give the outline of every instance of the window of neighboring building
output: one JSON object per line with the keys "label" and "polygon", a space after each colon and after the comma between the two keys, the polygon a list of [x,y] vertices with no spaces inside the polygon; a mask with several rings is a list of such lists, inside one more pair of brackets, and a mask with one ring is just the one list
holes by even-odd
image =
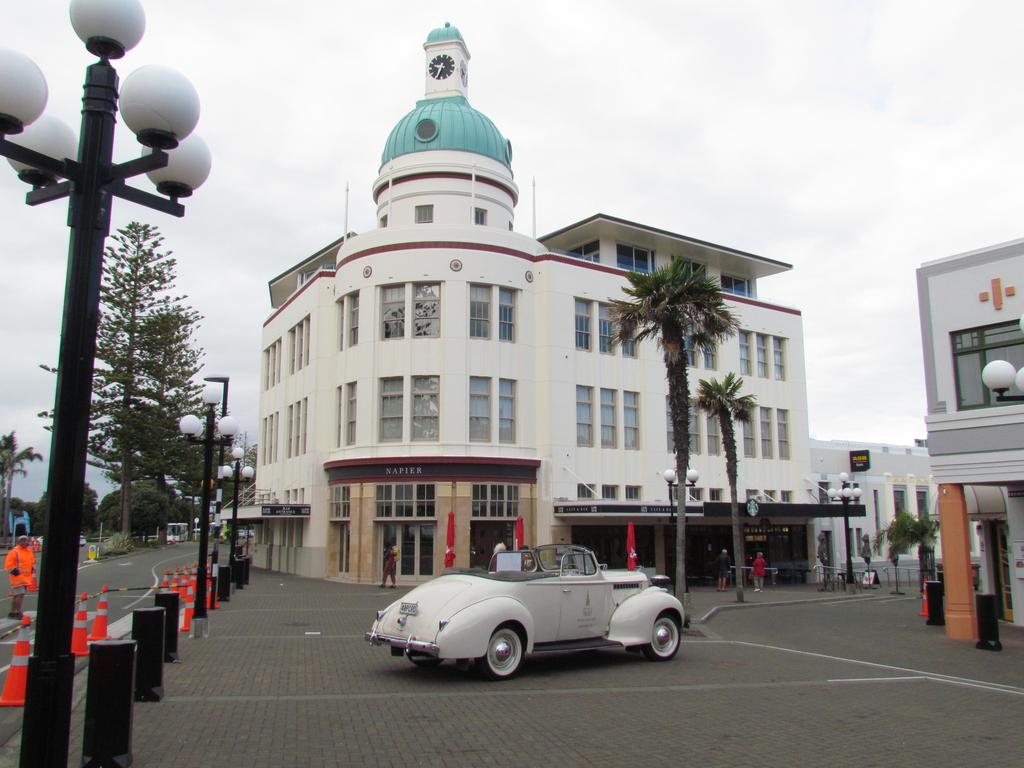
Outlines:
{"label": "window of neighboring building", "polygon": [[617,448],[616,399],[616,391],[602,388],[600,392],[601,402],[600,408],[601,412],[601,448]]}
{"label": "window of neighboring building", "polygon": [[487,210],[482,208],[474,208],[474,223],[477,225],[487,225]]}
{"label": "window of neighboring building", "polygon": [[773,337],[772,341],[773,349],[773,358],[774,376],[776,380],[785,380],[785,340],[778,337]]}
{"label": "window of neighboring building", "polygon": [[623,447],[629,450],[639,450],[639,392],[623,391],[623,436],[624,440]]}
{"label": "window of neighboring building", "polygon": [[594,493],[590,484],[580,483],[577,486],[577,499],[594,499]]}
{"label": "window of neighboring building", "polygon": [[412,376],[411,440],[420,440],[435,441],[439,439],[439,376]]}
{"label": "window of neighboring building", "polygon": [[508,379],[499,379],[499,442],[506,443],[514,443],[516,439],[516,381]]}
{"label": "window of neighboring building", "polygon": [[484,377],[470,377],[470,409],[469,436],[471,441],[478,441],[489,442],[491,438],[490,417],[490,393],[491,379]]}
{"label": "window of neighboring building", "polygon": [[486,339],[490,337],[490,319],[491,289],[489,285],[470,285],[470,323],[469,332],[471,338],[481,338]]}
{"label": "window of neighboring building", "polygon": [[722,501],[722,488],[709,488],[709,501]]}
{"label": "window of neighboring building", "polygon": [[788,490],[781,491],[780,501],[783,503],[792,503],[792,491]]}
{"label": "window of neighboring building", "polygon": [[617,251],[617,266],[622,269],[644,273],[651,273],[652,265],[652,254],[650,250],[620,243],[616,245]]}
{"label": "window of neighboring building", "polygon": [[[1024,339],[1018,321],[955,332],[951,334],[957,402],[957,409],[1010,405],[1015,403],[998,403],[995,396],[982,382],[981,373],[984,366],[994,360],[1000,359],[1008,361],[1017,369],[1024,367]],[[1007,394],[1019,395],[1024,394],[1013,384]]]}
{"label": "window of neighboring building", "polygon": [[569,250],[568,253],[587,261],[596,263],[600,261],[599,256],[599,241],[593,241]]}
{"label": "window of neighboring building", "polygon": [[721,442],[720,438],[718,418],[712,414],[708,414],[706,419],[707,431],[707,446],[709,455],[719,455],[721,450]]}
{"label": "window of neighboring building", "polygon": [[612,334],[611,305],[607,304],[599,303],[598,308],[599,334],[599,352],[609,354],[614,353],[614,343]]}
{"label": "window of neighboring building", "polygon": [[381,291],[382,301],[382,335],[384,339],[403,338],[405,334],[405,285],[383,287]]}
{"label": "window of neighboring building", "polygon": [[515,290],[507,288],[499,288],[498,292],[499,304],[498,328],[499,332],[498,337],[500,341],[514,342],[515,338]]}
{"label": "window of neighboring building", "polygon": [[902,486],[894,486],[893,491],[894,511],[896,515],[907,512],[907,492],[906,487],[901,485]]}
{"label": "window of neighboring building", "polygon": [[929,507],[928,488],[917,487],[916,490],[917,514],[919,518],[924,518],[928,516],[929,512]]}
{"label": "window of neighboring building", "polygon": [[703,501],[704,489],[699,487],[694,487],[690,488],[688,485],[687,490],[690,500],[699,501]]}
{"label": "window of neighboring building", "polygon": [[641,497],[642,487],[634,485],[627,485],[625,488],[625,500],[640,500]]}
{"label": "window of neighboring building", "polygon": [[577,446],[593,446],[593,388],[584,386],[576,386],[576,393]]}
{"label": "window of neighboring building", "polygon": [[722,274],[721,279],[721,285],[723,292],[737,295],[748,296],[752,296],[751,283],[748,279]]}
{"label": "window of neighboring building", "polygon": [[346,426],[345,441],[346,445],[355,445],[356,435],[357,391],[357,382],[353,382],[346,383]]}
{"label": "window of neighboring building", "polygon": [[413,284],[413,337],[438,337],[440,333],[440,284]]}
{"label": "window of neighboring building", "polygon": [[618,500],[618,485],[607,485],[603,484],[601,487],[601,498],[605,500]]}
{"label": "window of neighboring building", "polygon": [[402,377],[380,379],[380,395],[381,399],[380,414],[380,441],[386,441],[401,440],[403,436],[403,405],[404,385]]}
{"label": "window of neighboring building", "polygon": [[751,337],[751,333],[747,331],[738,331],[739,347],[739,353],[740,373],[744,375],[752,375],[751,362],[751,350],[750,345]]}
{"label": "window of neighboring building", "polygon": [[745,458],[756,458],[756,446],[753,423],[749,419],[741,422],[743,437],[743,454]]}
{"label": "window of neighboring building", "polygon": [[760,415],[761,455],[763,459],[769,459],[773,457],[772,413],[772,409],[763,407],[759,409]]}
{"label": "window of neighboring building", "polygon": [[426,223],[432,223],[433,219],[434,205],[419,205],[415,207],[415,223],[419,224]]}
{"label": "window of neighboring building", "polygon": [[358,343],[359,333],[359,292],[355,291],[346,297],[346,301],[348,317],[348,342],[350,347],[354,346]]}
{"label": "window of neighboring building", "polygon": [[590,302],[576,298],[575,303],[575,341],[576,349],[587,351],[591,350],[591,327]]}
{"label": "window of neighboring building", "polygon": [[756,334],[757,373],[758,377],[765,378],[769,376],[767,359],[768,337],[763,334]]}
{"label": "window of neighboring building", "polygon": [[790,456],[788,421],[788,410],[776,409],[776,426],[778,450],[778,458],[784,460],[788,460]]}

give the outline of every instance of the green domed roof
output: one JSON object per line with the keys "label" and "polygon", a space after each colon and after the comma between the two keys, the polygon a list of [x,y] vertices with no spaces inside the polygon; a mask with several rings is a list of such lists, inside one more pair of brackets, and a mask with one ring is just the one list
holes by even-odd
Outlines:
{"label": "green domed roof", "polygon": [[487,116],[469,106],[468,102],[462,95],[444,98],[428,99],[418,101],[416,107],[399,121],[388,137],[381,159],[381,167],[396,157],[415,152],[437,150],[465,151],[489,157],[511,168],[511,145]]}
{"label": "green domed roof", "polygon": [[427,44],[446,41],[455,40],[464,41],[459,31],[456,27],[451,26],[449,22],[445,22],[444,27],[438,28],[431,31],[428,36],[426,42]]}

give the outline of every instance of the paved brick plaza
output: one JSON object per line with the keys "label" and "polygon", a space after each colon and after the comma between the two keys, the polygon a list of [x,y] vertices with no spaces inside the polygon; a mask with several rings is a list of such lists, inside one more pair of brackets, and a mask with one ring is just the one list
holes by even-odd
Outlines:
{"label": "paved brick plaza", "polygon": [[[1020,756],[1019,724],[1024,713],[1024,636],[1004,627],[1004,652],[988,653],[945,639],[940,628],[926,627],[914,599],[893,599],[884,591],[865,597],[821,594],[809,587],[772,590],[747,596],[757,607],[719,610],[705,623],[696,622],[675,662],[655,665],[634,654],[611,652],[529,660],[516,680],[494,684],[446,664],[437,669],[419,669],[362,640],[374,611],[403,592],[254,572],[252,584],[211,616],[208,641],[182,640],[182,664],[164,666],[166,698],[158,704],[135,704],[134,765],[149,768],[326,766],[653,766],[695,762],[704,766],[959,766],[984,759],[987,764],[1016,764]],[[695,618],[733,598],[713,591],[693,594]],[[80,763],[83,704],[74,711],[70,766]],[[16,765],[16,745],[9,744],[3,759]],[[795,599],[812,602],[766,605]]]}

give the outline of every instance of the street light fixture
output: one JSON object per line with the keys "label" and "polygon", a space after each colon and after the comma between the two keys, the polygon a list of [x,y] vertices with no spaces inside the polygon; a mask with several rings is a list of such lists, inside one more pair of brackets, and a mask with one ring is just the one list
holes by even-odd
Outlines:
{"label": "street light fixture", "polygon": [[[673,494],[673,488],[678,487],[678,477],[676,469],[672,468],[668,468],[662,474],[668,486],[668,498],[671,511],[670,512],[671,522],[673,533],[673,544],[675,541],[676,517],[676,508],[672,498]],[[685,491],[686,495],[684,502],[689,501],[689,489],[694,488],[699,480],[700,474],[697,469],[689,468],[686,473]],[[672,581],[673,587],[673,594],[676,594],[676,586],[675,581],[674,577]],[[686,590],[684,585],[684,596]]]}
{"label": "street light fixture", "polygon": [[[76,33],[98,60],[86,69],[80,133],[77,142],[71,129],[51,117],[40,119],[49,96],[46,80],[38,66],[19,51],[0,50],[0,152],[32,188],[25,200],[31,206],[68,197],[70,237],[47,490],[50,505],[46,525],[47,555],[42,564],[34,651],[29,660],[20,759],[21,768],[63,768],[67,763],[74,662],[69,652],[74,612],[78,551],[98,321],[103,248],[109,231],[113,196],[179,217],[185,214],[179,200],[204,182],[210,166],[208,153],[176,169],[173,149],[192,132],[199,118],[199,96],[184,77],[166,68],[146,81],[136,81],[134,73],[125,80],[120,99],[121,117],[149,152],[130,162],[113,164],[114,131],[119,101],[119,78],[110,60],[120,58],[143,38],[146,17],[139,0],[70,0],[70,19]],[[163,197],[127,185],[125,179],[165,168]],[[6,138],[21,133],[18,144]]]}
{"label": "street light fixture", "polygon": [[241,589],[244,583],[239,567],[237,520],[239,501],[239,488],[240,478],[250,481],[255,474],[254,468],[250,466],[243,466],[244,455],[245,451],[239,445],[232,449],[233,466],[224,466],[233,476],[233,505],[230,534],[229,561],[235,580],[236,588]]}
{"label": "street light fixture", "polygon": [[853,584],[854,580],[849,523],[849,505],[852,500],[859,500],[863,491],[858,487],[853,487],[849,481],[850,477],[848,473],[842,471],[839,475],[841,488],[830,487],[827,492],[831,502],[840,501],[843,505],[844,539],[846,551],[846,584]]}
{"label": "street light fixture", "polygon": [[206,572],[209,530],[209,520],[214,446],[230,446],[239,428],[237,420],[230,416],[222,416],[218,421],[216,417],[216,406],[221,400],[221,387],[212,384],[205,387],[202,394],[202,400],[205,407],[205,423],[194,415],[186,415],[179,420],[179,430],[190,442],[201,444],[204,450],[201,483],[201,505],[198,519],[199,531],[199,551],[194,614],[193,619],[193,638],[208,637],[206,600],[207,588]]}

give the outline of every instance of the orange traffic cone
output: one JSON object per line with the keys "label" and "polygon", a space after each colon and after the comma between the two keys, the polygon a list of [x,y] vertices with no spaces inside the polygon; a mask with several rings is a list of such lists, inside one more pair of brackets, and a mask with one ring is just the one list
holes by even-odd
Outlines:
{"label": "orange traffic cone", "polygon": [[211,569],[207,566],[206,591],[206,606],[207,610],[211,610],[212,600],[211,588],[212,580]]}
{"label": "orange traffic cone", "polygon": [[922,604],[921,609],[917,616],[922,617],[926,617],[929,615],[928,606],[926,582],[922,580],[922,586],[921,590],[922,598]]}
{"label": "orange traffic cone", "polygon": [[23,706],[25,702],[28,660],[30,653],[30,641],[28,637],[28,629],[32,621],[26,616],[22,620],[2,694],[0,694],[0,706]]}
{"label": "orange traffic cone", "polygon": [[160,589],[165,590],[169,589],[168,576],[168,572],[165,568],[162,581],[160,584]]}
{"label": "orange traffic cone", "polygon": [[101,587],[101,593],[91,631],[87,638],[88,641],[108,640],[108,619],[107,586]]}
{"label": "orange traffic cone", "polygon": [[182,574],[181,579],[179,580],[177,589],[179,596],[180,603],[185,603],[186,601],[189,578],[188,569],[186,568]]}
{"label": "orange traffic cone", "polygon": [[80,598],[79,607],[74,619],[71,646],[71,653],[76,656],[88,656],[87,631],[87,611],[86,609],[87,597],[86,593],[82,593]]}
{"label": "orange traffic cone", "polygon": [[186,634],[190,632],[191,624],[194,613],[194,592],[190,583],[187,588],[187,594],[184,613],[184,620],[180,632]]}

